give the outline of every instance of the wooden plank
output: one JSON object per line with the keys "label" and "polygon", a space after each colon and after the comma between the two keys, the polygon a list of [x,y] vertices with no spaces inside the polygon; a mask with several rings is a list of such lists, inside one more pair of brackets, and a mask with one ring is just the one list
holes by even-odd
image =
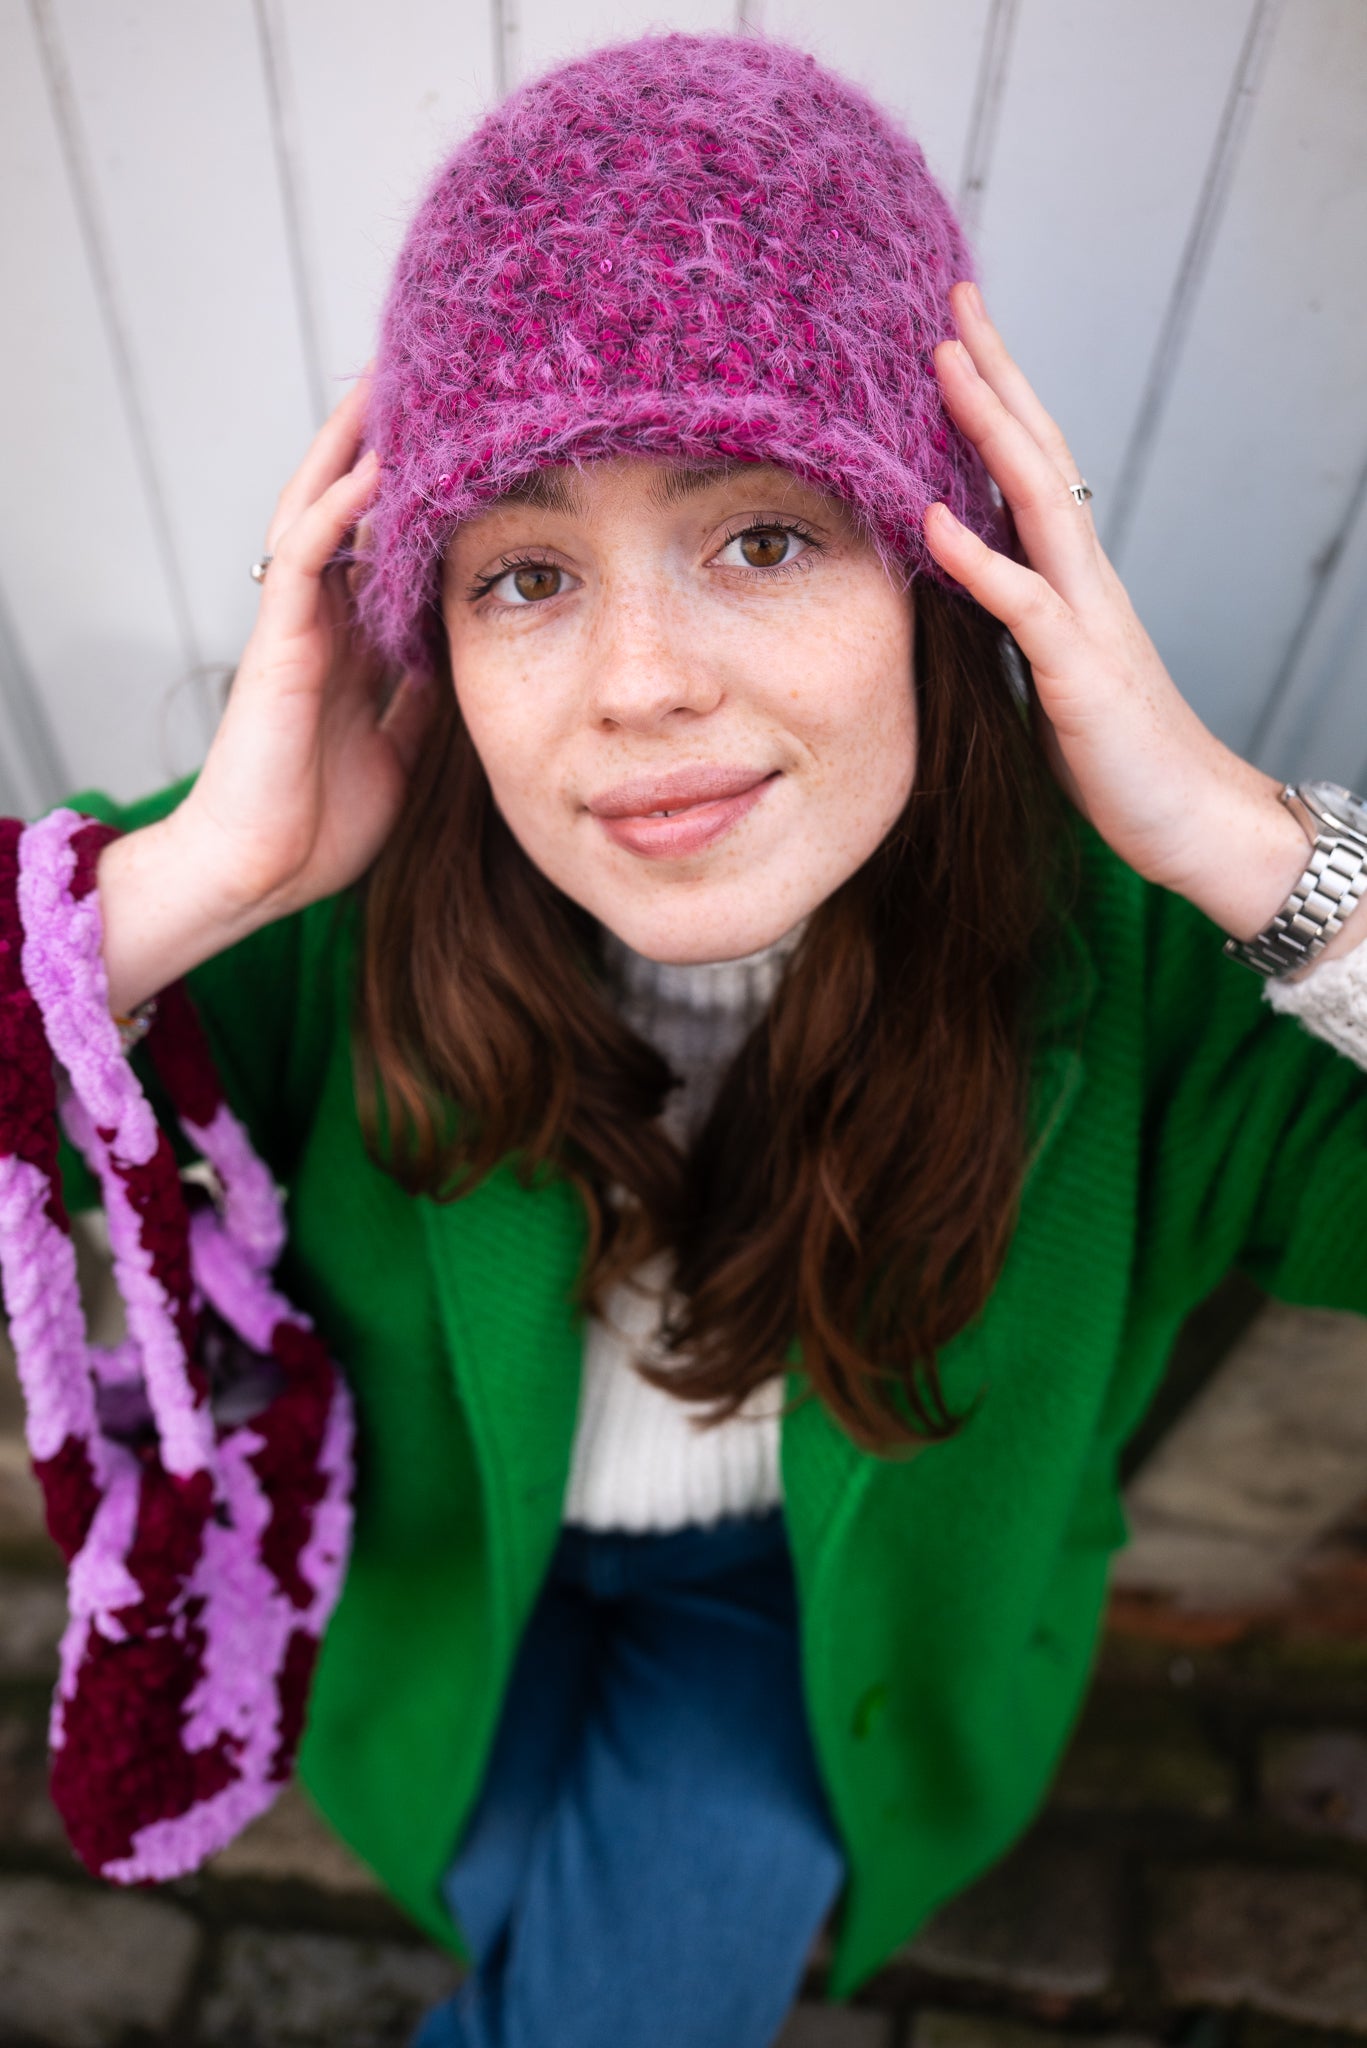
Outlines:
{"label": "wooden plank", "polygon": [[317,337],[319,410],[328,410],[373,350],[380,305],[407,222],[438,162],[497,100],[494,0],[405,0],[400,32],[392,15],[358,0],[268,0],[262,19],[275,66],[283,126],[282,159],[294,191],[303,264]]}
{"label": "wooden plank", "polygon": [[960,204],[968,140],[973,128],[985,39],[994,0],[967,0],[948,8],[938,0],[849,0],[836,11],[823,0],[765,0],[765,31],[809,49],[823,62],[860,85],[903,122],[922,147],[934,176]]}
{"label": "wooden plank", "polygon": [[1010,72],[1021,0],[993,0],[984,35],[974,107],[957,194],[961,226],[976,249],[982,208],[989,180],[992,156],[999,132],[1007,83]]}
{"label": "wooden plank", "polygon": [[1132,420],[1143,394],[1148,366],[1180,265],[1195,201],[1214,146],[1249,15],[1249,0],[1211,0],[1200,8],[1171,0],[1021,0],[996,139],[987,161],[975,241],[989,310],[1046,407],[1058,421],[1096,495],[1093,506],[1104,540]]}
{"label": "wooden plank", "polygon": [[0,816],[32,818],[61,799],[74,786],[52,733],[51,725],[19,643],[5,594],[0,590]]}
{"label": "wooden plank", "polygon": [[1231,746],[1246,750],[1274,682],[1287,673],[1321,563],[1342,532],[1367,444],[1367,269],[1358,256],[1367,243],[1367,16],[1358,0],[1300,0],[1282,12],[1182,350],[1159,420],[1131,532],[1118,566],[1183,692]]}
{"label": "wooden plank", "polygon": [[54,0],[96,189],[102,234],[128,350],[132,397],[147,443],[188,617],[191,661],[220,667],[190,686],[201,707],[206,742],[216,722],[222,683],[251,629],[258,599],[247,568],[260,549],[276,495],[311,437],[311,413],[301,323],[257,32],[250,0],[226,0],[189,10],[175,0],[127,0],[115,10],[97,0]]}
{"label": "wooden plank", "polygon": [[[157,720],[163,696],[193,658],[151,494],[154,482],[137,438],[117,350],[118,314],[110,299],[88,164],[69,96],[62,98],[63,52],[39,48],[34,15],[51,29],[51,17],[12,3],[0,10],[0,175],[9,198],[0,221],[0,262],[6,282],[6,319],[0,325],[0,374],[10,395],[0,431],[6,489],[0,496],[0,553],[15,645],[51,722],[65,771],[75,783],[100,783],[119,797],[132,797],[182,765],[162,750]],[[168,737],[172,754],[188,737],[173,729]]]}
{"label": "wooden plank", "polygon": [[1330,559],[1317,566],[1303,622],[1290,650],[1284,676],[1276,681],[1249,750],[1264,769],[1290,780],[1326,778],[1342,781],[1356,789],[1367,787],[1367,464],[1365,460],[1340,534],[1336,536]]}

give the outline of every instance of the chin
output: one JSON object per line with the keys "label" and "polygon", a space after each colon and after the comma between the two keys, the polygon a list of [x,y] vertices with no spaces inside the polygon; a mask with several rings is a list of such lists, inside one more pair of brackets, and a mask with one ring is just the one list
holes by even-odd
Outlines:
{"label": "chin", "polygon": [[786,895],[768,907],[749,896],[741,902],[659,904],[632,906],[616,903],[608,915],[601,908],[593,913],[624,945],[659,964],[690,965],[737,959],[756,953],[783,937],[816,906]]}

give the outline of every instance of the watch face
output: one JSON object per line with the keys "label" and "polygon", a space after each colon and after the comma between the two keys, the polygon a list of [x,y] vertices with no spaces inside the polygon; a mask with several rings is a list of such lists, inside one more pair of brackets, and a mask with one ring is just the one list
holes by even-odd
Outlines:
{"label": "watch face", "polygon": [[1321,809],[1355,835],[1367,840],[1367,801],[1342,786],[1332,782],[1313,782],[1302,786],[1306,794]]}

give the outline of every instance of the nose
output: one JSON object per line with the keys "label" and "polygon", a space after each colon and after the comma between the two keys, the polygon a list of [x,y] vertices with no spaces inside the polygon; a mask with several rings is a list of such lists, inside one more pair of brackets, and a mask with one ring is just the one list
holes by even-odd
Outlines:
{"label": "nose", "polygon": [[589,649],[589,716],[600,730],[650,731],[672,716],[704,715],[717,707],[724,693],[724,682],[713,653],[702,645],[696,632],[690,637],[686,618],[668,600],[635,597],[611,606],[600,621]]}

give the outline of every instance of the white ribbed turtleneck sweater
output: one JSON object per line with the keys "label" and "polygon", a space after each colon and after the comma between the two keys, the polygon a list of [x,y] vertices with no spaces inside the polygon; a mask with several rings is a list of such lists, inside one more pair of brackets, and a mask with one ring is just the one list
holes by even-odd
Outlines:
{"label": "white ribbed turtleneck sweater", "polygon": [[[657,1345],[673,1258],[662,1253],[611,1292],[602,1319],[590,1319],[586,1329],[579,1412],[563,1512],[564,1521],[598,1529],[661,1530],[767,1509],[781,1501],[778,1421],[785,1383],[781,1371],[752,1394],[737,1415],[714,1428],[698,1431],[691,1420],[707,1405],[686,1403],[644,1381],[634,1369],[637,1358],[663,1359]],[[685,1142],[701,1128],[726,1068],[771,999],[789,954],[805,928],[800,924],[773,945],[736,961],[665,966],[638,955],[605,930],[604,957],[611,992],[626,1023],[661,1052],[682,1081],[667,1100],[661,1121],[674,1137]]]}

